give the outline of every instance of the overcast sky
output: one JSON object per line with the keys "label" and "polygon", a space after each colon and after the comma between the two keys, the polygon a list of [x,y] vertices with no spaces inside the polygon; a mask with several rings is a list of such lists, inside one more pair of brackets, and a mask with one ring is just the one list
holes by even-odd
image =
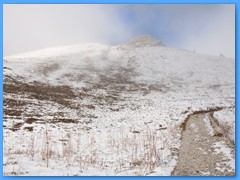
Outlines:
{"label": "overcast sky", "polygon": [[110,44],[117,44],[124,43],[135,36],[143,34],[148,34],[164,42],[167,46],[172,47],[193,50],[197,52],[217,55],[222,54],[228,57],[235,57],[235,5],[185,5],[123,5],[49,5],[28,5],[24,4],[14,5],[4,5],[3,23],[4,43],[4,56],[6,56],[29,51],[49,47],[83,43],[88,42],[96,42]]}

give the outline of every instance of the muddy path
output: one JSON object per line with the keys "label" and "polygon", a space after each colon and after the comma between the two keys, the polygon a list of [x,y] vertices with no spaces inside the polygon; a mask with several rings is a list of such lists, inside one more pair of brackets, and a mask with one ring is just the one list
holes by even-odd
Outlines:
{"label": "muddy path", "polygon": [[173,176],[233,176],[235,173],[235,155],[234,146],[223,137],[217,125],[212,117],[212,113],[198,113],[200,114],[191,115],[184,125],[182,135],[182,139],[181,146],[179,152],[178,161],[177,165],[172,173]]}

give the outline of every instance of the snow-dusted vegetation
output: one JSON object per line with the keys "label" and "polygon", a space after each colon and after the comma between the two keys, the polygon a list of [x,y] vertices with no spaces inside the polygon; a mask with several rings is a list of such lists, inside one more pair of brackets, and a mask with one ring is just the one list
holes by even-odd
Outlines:
{"label": "snow-dusted vegetation", "polygon": [[147,36],[131,40],[127,45],[110,46],[95,44],[89,44],[52,48],[4,58],[4,175],[147,175],[171,175],[177,161],[177,152],[181,143],[181,126],[188,116],[195,112],[221,110],[213,113],[221,127],[227,127],[226,136],[234,142],[235,74],[235,59],[199,54],[183,50],[167,48],[161,43]]}

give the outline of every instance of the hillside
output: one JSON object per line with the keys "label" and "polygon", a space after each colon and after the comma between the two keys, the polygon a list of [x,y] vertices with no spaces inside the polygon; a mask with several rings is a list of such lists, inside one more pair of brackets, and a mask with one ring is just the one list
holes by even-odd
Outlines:
{"label": "hillside", "polygon": [[[167,47],[161,42],[149,36],[140,36],[122,45],[113,46],[98,44],[85,44],[50,48],[4,58],[4,81],[4,175],[11,175],[164,175],[171,175],[176,165],[181,141],[182,125],[188,117],[196,112],[207,112],[218,113],[214,117],[228,116],[228,122],[218,119],[220,128],[228,128],[224,136],[233,143],[235,142],[234,132],[235,122],[234,116],[235,102],[235,60],[223,57],[206,55]],[[232,172],[234,169],[225,168]]]}

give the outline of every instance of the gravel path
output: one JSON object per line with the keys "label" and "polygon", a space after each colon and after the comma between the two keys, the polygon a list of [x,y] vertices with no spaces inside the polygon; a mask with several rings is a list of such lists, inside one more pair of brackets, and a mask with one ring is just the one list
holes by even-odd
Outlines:
{"label": "gravel path", "polygon": [[177,165],[175,169],[172,174],[174,176],[233,176],[235,173],[235,168],[234,145],[230,144],[221,134],[216,124],[212,118],[211,113],[202,113],[200,114],[192,115],[185,124],[183,128],[182,137],[182,143],[179,152],[179,157]]}

